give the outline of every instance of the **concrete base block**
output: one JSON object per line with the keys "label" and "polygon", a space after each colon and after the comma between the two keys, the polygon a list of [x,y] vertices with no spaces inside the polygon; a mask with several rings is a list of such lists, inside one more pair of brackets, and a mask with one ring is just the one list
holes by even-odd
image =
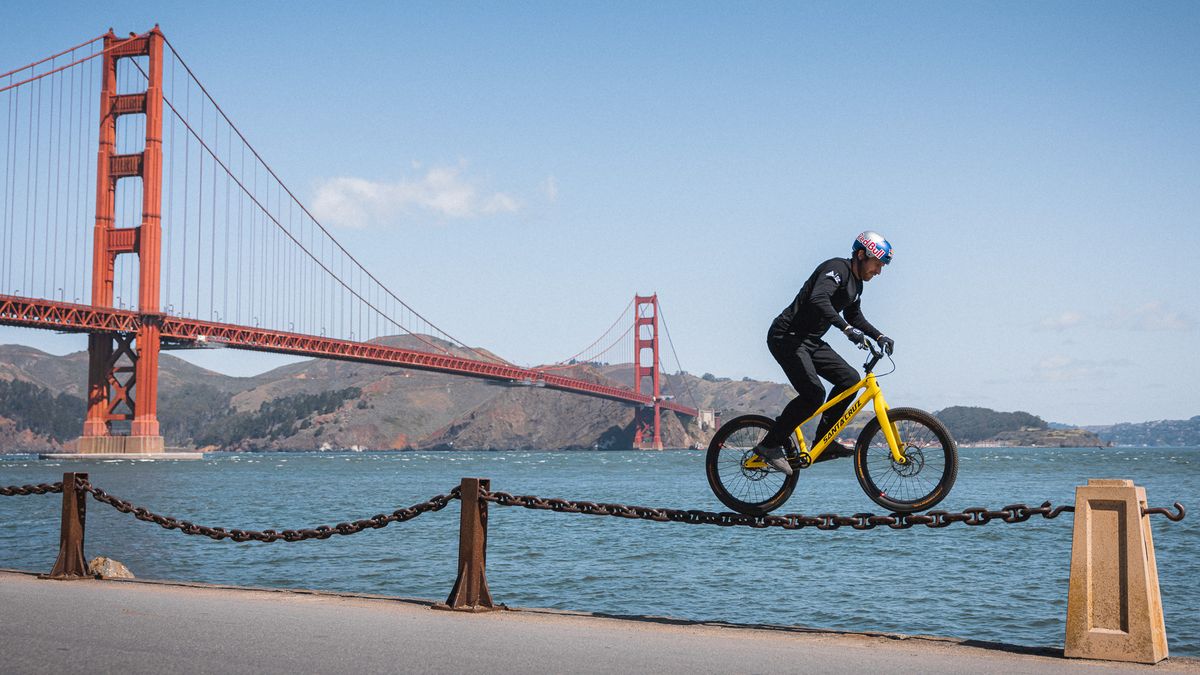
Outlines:
{"label": "concrete base block", "polygon": [[1066,628],[1065,657],[1099,659],[1153,664],[1168,657],[1168,650],[1150,522],[1141,512],[1147,503],[1144,489],[1127,480],[1093,480],[1077,488],[1075,510]]}
{"label": "concrete base block", "polygon": [[165,449],[165,443],[162,436],[83,436],[79,438],[78,454],[146,454],[163,453]]}
{"label": "concrete base block", "polygon": [[204,452],[159,452],[157,453],[90,453],[86,454],[78,453],[42,453],[38,455],[39,459],[50,460],[94,461],[111,460],[200,460],[205,458]]}

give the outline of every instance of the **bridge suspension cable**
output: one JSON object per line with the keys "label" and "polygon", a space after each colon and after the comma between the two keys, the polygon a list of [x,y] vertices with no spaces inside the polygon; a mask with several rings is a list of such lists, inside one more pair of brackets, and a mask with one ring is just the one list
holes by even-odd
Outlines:
{"label": "bridge suspension cable", "polygon": [[[340,244],[292,192],[239,130],[167,39],[171,59],[164,100],[173,115],[167,135],[168,154],[165,214],[182,221],[182,236],[165,242],[165,294],[168,313],[364,342],[386,336],[398,328],[433,350],[450,354],[453,347],[481,360],[508,363],[497,357],[477,351],[438,327],[397,296]],[[199,194],[193,206],[189,184],[194,171]],[[192,104],[193,88],[198,99],[199,122]],[[188,270],[189,259],[198,260],[198,269]],[[182,137],[182,151],[177,147],[176,132]]]}
{"label": "bridge suspension cable", "polygon": [[[11,70],[0,75],[0,79],[9,78],[10,82],[0,88],[1,93],[60,72],[101,55],[118,47],[118,45],[99,51],[93,51],[89,54],[60,66],[56,65],[57,58],[70,54],[75,59],[75,52],[96,42],[102,40],[104,36],[102,35],[75,46],[21,67]],[[31,71],[30,76],[23,80],[11,82],[16,73]],[[45,63],[50,62],[49,70],[41,73],[36,73],[36,67]]]}
{"label": "bridge suspension cable", "polygon": [[29,297],[80,302],[88,297],[95,192],[96,96],[99,81],[96,58],[127,42],[123,40],[106,49],[97,44],[101,36],[0,75],[0,278],[0,292]]}
{"label": "bridge suspension cable", "polygon": [[[551,370],[571,367],[581,362],[586,363],[598,362],[600,357],[608,354],[618,347],[627,343],[625,339],[633,329],[633,321],[626,318],[634,304],[632,299],[618,317],[603,334],[586,347],[571,356],[561,360],[552,365],[540,368],[540,370]],[[613,338],[614,332],[623,324],[627,326],[624,332]],[[598,347],[603,343],[605,347]]]}
{"label": "bridge suspension cable", "polygon": [[[692,391],[670,335],[669,327],[666,321],[665,314],[662,309],[661,300],[658,305],[659,318],[663,325],[665,335],[676,365],[679,379],[682,383],[685,391],[693,407],[698,409],[700,407]],[[672,384],[671,376],[664,368],[663,373],[663,380],[668,386]]]}

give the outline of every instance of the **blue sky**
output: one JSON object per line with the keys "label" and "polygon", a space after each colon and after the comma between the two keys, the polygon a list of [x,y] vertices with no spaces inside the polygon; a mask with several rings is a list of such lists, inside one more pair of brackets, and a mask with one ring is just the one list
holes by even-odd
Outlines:
{"label": "blue sky", "polygon": [[[0,69],[15,67],[113,28],[119,33],[145,30],[156,22],[245,135],[339,240],[404,299],[451,334],[523,364],[552,362],[574,353],[603,332],[635,293],[659,292],[683,368],[693,372],[784,381],[764,345],[766,327],[820,261],[845,253],[859,230],[878,229],[896,245],[896,262],[866,288],[864,311],[897,342],[897,372],[885,381],[891,402],[935,409],[956,403],[1029,411],[1054,421],[1084,424],[1190,417],[1200,411],[1187,387],[1199,378],[1195,266],[1200,230],[1200,4],[1187,2],[733,3],[51,3],[0,5]],[[0,340],[62,353],[84,348],[84,338],[4,328]],[[200,364],[239,375],[280,364],[274,356],[222,353],[193,356]],[[829,340],[854,363],[860,358],[839,335]]]}

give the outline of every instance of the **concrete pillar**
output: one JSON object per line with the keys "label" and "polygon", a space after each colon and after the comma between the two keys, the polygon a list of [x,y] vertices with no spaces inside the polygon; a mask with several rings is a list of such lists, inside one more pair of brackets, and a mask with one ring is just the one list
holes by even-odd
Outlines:
{"label": "concrete pillar", "polygon": [[1131,480],[1093,480],[1077,488],[1067,613],[1065,657],[1100,659],[1154,664],[1167,657],[1168,651],[1150,522],[1143,512],[1147,502],[1144,488],[1135,486]]}

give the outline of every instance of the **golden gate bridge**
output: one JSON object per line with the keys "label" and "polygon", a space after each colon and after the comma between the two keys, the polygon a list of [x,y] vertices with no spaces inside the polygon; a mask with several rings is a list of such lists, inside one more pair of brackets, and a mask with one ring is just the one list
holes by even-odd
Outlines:
{"label": "golden gate bridge", "polygon": [[[657,295],[636,295],[610,329],[582,351],[552,366],[522,367],[452,337],[406,303],[348,252],[297,198],[246,139],[157,27],[148,32],[119,38],[113,31],[0,76],[0,324],[87,334],[89,359],[87,407],[79,444],[79,453],[153,453],[165,450],[156,412],[159,350],[211,346],[388,365],[550,388],[636,405],[635,446],[661,448],[661,412],[696,417],[699,412],[664,393],[658,329],[666,329]],[[587,374],[580,365],[627,353],[634,369],[631,389]],[[406,334],[415,348],[389,346],[383,337]]]}

